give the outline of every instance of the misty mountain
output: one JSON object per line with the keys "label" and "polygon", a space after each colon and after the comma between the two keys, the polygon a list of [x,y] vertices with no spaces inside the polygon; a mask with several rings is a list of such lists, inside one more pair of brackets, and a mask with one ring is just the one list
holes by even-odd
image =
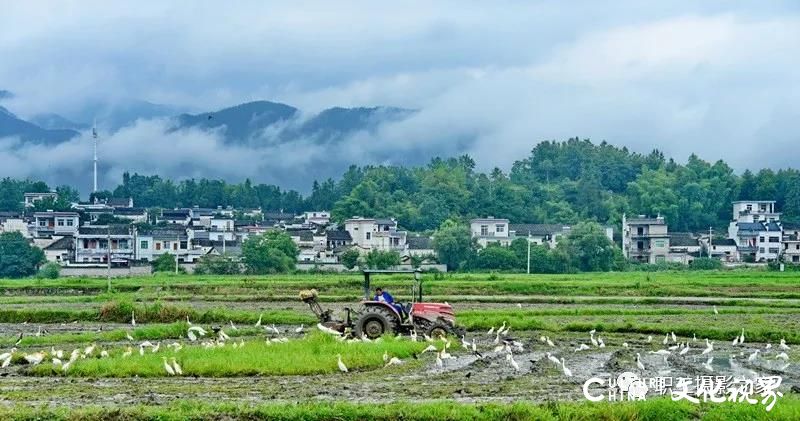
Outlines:
{"label": "misty mountain", "polygon": [[384,123],[402,120],[412,114],[412,110],[390,107],[367,107],[350,108],[334,107],[307,118],[296,108],[285,104],[266,101],[255,101],[216,111],[192,115],[184,114],[178,117],[174,129],[195,128],[220,130],[226,142],[238,144],[247,143],[254,139],[268,138],[274,142],[284,143],[299,139],[311,138],[318,143],[330,142],[347,135],[360,131],[372,132]]}
{"label": "misty mountain", "polygon": [[14,97],[13,93],[7,90],[4,90],[0,89],[0,100],[5,99],[9,99]]}
{"label": "misty mountain", "polygon": [[87,130],[92,126],[86,123],[80,123],[72,121],[58,114],[52,113],[38,114],[28,120],[44,129],[53,130],[63,129],[80,131]]}
{"label": "misty mountain", "polygon": [[269,127],[278,123],[286,122],[295,118],[299,115],[299,110],[288,105],[266,101],[256,101],[238,105],[213,112],[208,112],[194,115],[184,114],[177,117],[177,122],[174,129],[194,128],[209,129],[221,129],[227,142],[242,142],[253,137]]}
{"label": "misty mountain", "polygon": [[33,123],[21,119],[0,105],[0,138],[7,137],[17,137],[26,142],[50,144],[60,143],[78,135],[78,131],[61,129],[55,130],[51,130],[43,128]]}
{"label": "misty mountain", "polygon": [[136,99],[122,99],[118,100],[90,100],[77,109],[59,113],[66,119],[77,122],[82,122],[90,126],[95,120],[99,129],[103,131],[115,132],[124,127],[129,126],[141,119],[146,120],[160,118],[171,117],[187,111],[186,109],[169,105],[158,104]]}

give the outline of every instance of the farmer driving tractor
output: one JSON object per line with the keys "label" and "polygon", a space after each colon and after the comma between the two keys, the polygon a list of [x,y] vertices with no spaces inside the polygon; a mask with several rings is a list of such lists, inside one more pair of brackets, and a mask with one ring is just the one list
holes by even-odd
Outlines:
{"label": "farmer driving tractor", "polygon": [[400,315],[405,316],[405,310],[401,303],[395,303],[393,298],[388,292],[384,291],[380,287],[376,287],[375,292],[374,301],[384,302],[391,305],[396,308]]}

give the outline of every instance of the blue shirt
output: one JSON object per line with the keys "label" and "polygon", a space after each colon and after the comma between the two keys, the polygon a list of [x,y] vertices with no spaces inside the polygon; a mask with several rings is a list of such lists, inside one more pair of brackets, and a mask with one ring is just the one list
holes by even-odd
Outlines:
{"label": "blue shirt", "polygon": [[375,295],[374,300],[377,301],[382,301],[391,304],[394,302],[393,298],[388,292],[384,291],[381,294],[377,295]]}

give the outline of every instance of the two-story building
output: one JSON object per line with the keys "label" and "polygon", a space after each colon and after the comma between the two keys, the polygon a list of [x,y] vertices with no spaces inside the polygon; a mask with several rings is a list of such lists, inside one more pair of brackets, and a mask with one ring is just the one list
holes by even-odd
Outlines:
{"label": "two-story building", "polygon": [[729,237],[735,241],[741,258],[746,261],[763,262],[775,261],[779,258],[782,251],[783,230],[779,221],[765,222],[761,221],[755,222],[743,222],[733,221],[729,227]]}
{"label": "two-story building", "polygon": [[470,230],[472,236],[481,247],[485,247],[491,243],[496,243],[502,246],[508,246],[512,241],[509,230],[509,220],[502,218],[495,218],[490,216],[486,218],[478,218],[470,220]]}
{"label": "two-story building", "polygon": [[397,223],[394,219],[374,218],[367,218],[355,217],[345,221],[345,229],[350,235],[352,239],[352,243],[365,251],[377,250],[388,251],[396,251],[400,253],[404,253],[407,247],[407,232],[398,230]]}
{"label": "two-story building", "polygon": [[210,219],[208,229],[208,237],[214,241],[232,241],[236,240],[235,227],[234,219],[220,216],[215,216]]}
{"label": "two-story building", "polygon": [[185,226],[189,225],[191,223],[193,215],[191,209],[166,209],[161,211],[161,215],[157,217],[157,222],[163,222],[167,224],[177,224]]}
{"label": "two-story building", "polygon": [[698,257],[703,249],[698,237],[689,232],[676,232],[672,233],[669,233],[669,252],[667,260],[671,262],[686,264],[691,263],[694,259]]}
{"label": "two-story building", "polygon": [[109,258],[113,266],[127,266],[135,257],[134,233],[130,225],[109,225],[107,226],[83,226],[79,228],[74,240],[75,259],[75,263],[107,263]]}
{"label": "two-story building", "polygon": [[622,247],[623,255],[628,259],[645,263],[656,263],[666,261],[669,255],[670,247],[670,241],[667,224],[665,220],[661,215],[654,218],[643,215],[637,217],[629,218],[623,213],[622,220]]}
{"label": "two-story building", "polygon": [[327,226],[330,222],[330,212],[326,211],[308,211],[303,213],[303,218],[306,223],[311,224],[318,226]]}
{"label": "two-story building", "polygon": [[34,223],[33,232],[36,237],[64,236],[68,235],[73,236],[77,233],[80,222],[79,214],[76,212],[60,212],[49,211],[45,212],[34,212]]}

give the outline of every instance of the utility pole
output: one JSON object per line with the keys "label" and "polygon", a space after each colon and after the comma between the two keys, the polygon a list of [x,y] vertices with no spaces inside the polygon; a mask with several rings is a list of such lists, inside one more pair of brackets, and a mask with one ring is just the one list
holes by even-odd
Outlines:
{"label": "utility pole", "polygon": [[110,224],[107,228],[107,290],[110,294],[111,290],[111,245],[110,228]]}
{"label": "utility pole", "polygon": [[712,228],[710,225],[709,230],[709,237],[708,248],[709,246],[708,253],[708,257],[712,257]]}
{"label": "utility pole", "polygon": [[530,274],[530,269],[531,261],[530,263],[531,253],[531,239],[530,232],[528,233],[527,244],[527,274]]}
{"label": "utility pole", "polygon": [[179,271],[178,257],[180,246],[180,242],[179,237],[176,236],[175,255],[175,274],[177,275]]}

